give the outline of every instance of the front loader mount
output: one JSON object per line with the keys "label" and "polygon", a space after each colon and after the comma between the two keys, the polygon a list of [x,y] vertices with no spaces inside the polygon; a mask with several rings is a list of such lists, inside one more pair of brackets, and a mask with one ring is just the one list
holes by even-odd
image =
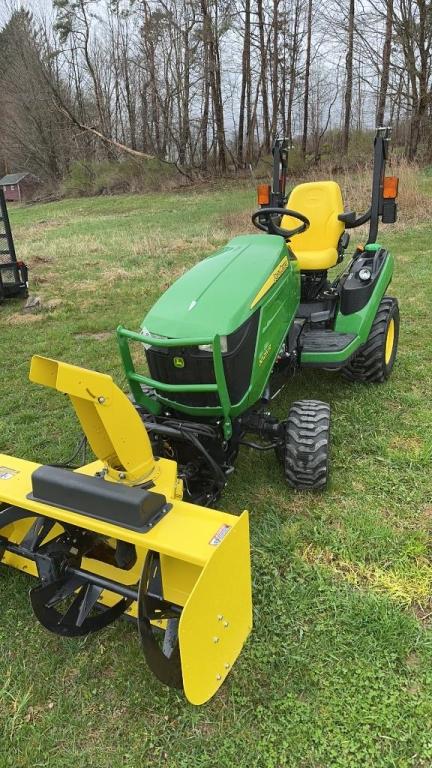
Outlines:
{"label": "front loader mount", "polygon": [[0,562],[36,577],[37,583],[29,594],[34,614],[44,628],[61,636],[76,637],[99,631],[123,615],[136,620],[146,662],[155,676],[169,686],[182,687],[188,700],[195,704],[204,703],[218,690],[235,661],[252,627],[250,559],[247,511],[239,517],[184,502],[176,462],[162,458],[155,460],[145,427],[133,405],[108,376],[41,357],[32,358],[30,380],[68,394],[97,460],[71,471],[0,454]]}

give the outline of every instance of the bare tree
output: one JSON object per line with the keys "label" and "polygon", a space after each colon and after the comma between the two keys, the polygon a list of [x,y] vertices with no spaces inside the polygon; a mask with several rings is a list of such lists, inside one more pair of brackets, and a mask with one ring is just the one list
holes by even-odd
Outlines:
{"label": "bare tree", "polygon": [[355,0],[349,0],[347,36],[346,71],[346,78],[344,104],[344,120],[342,140],[342,149],[346,154],[348,147],[351,122],[352,98],[353,86],[353,68],[354,46],[354,32],[355,10]]}
{"label": "bare tree", "polygon": [[386,8],[386,13],[385,36],[383,48],[381,77],[379,95],[377,109],[377,125],[383,125],[384,121],[387,95],[389,81],[391,54],[391,50],[393,27],[393,0],[385,0]]}
{"label": "bare tree", "polygon": [[308,129],[309,92],[310,77],[311,55],[312,29],[312,18],[313,0],[308,0],[307,23],[307,33],[306,56],[305,73],[304,96],[303,126],[302,145],[302,154],[305,158],[307,149]]}
{"label": "bare tree", "polygon": [[251,71],[251,7],[250,0],[245,0],[242,60],[241,88],[239,110],[238,137],[237,153],[238,157],[238,162],[242,165],[244,161],[244,143],[245,117],[247,130],[249,132],[250,109],[246,109],[246,104],[250,105]]}

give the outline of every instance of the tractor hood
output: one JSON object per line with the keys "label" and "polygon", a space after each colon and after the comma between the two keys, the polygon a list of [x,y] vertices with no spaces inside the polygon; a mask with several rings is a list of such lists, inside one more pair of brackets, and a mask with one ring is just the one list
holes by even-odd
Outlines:
{"label": "tractor hood", "polygon": [[288,258],[288,251],[282,237],[270,235],[248,235],[234,238],[221,250],[201,261],[176,281],[159,299],[144,319],[142,325],[152,334],[173,338],[200,337],[212,337],[216,334],[229,335],[248,319],[278,276],[278,267],[281,261]]}

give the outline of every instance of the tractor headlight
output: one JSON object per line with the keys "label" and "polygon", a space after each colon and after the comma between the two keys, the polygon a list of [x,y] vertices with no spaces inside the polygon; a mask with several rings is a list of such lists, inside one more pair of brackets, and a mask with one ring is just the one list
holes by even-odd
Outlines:
{"label": "tractor headlight", "polygon": [[[220,339],[221,350],[222,354],[223,354],[227,353],[228,349],[228,347],[227,336],[221,336]],[[209,352],[213,352],[213,345],[211,344],[208,344],[204,345],[199,345],[198,348],[201,351]]]}
{"label": "tractor headlight", "polygon": [[[140,330],[141,335],[145,337],[150,337],[162,339],[168,338],[167,337],[156,334],[151,333],[146,327],[142,327]],[[151,348],[151,345],[149,344],[144,343],[144,348],[147,350]]]}
{"label": "tractor headlight", "polygon": [[359,277],[362,282],[365,282],[371,279],[371,270],[367,268],[363,268],[359,270]]}

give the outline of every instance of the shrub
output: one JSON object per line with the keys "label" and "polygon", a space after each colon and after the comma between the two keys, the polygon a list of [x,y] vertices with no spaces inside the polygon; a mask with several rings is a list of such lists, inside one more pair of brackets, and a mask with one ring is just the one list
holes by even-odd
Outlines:
{"label": "shrub", "polygon": [[181,183],[181,177],[173,166],[162,163],[157,160],[137,160],[128,157],[124,160],[87,161],[83,160],[72,163],[68,174],[63,183],[64,192],[66,196],[92,196],[104,194],[130,193],[139,192],[160,191],[173,188]]}

